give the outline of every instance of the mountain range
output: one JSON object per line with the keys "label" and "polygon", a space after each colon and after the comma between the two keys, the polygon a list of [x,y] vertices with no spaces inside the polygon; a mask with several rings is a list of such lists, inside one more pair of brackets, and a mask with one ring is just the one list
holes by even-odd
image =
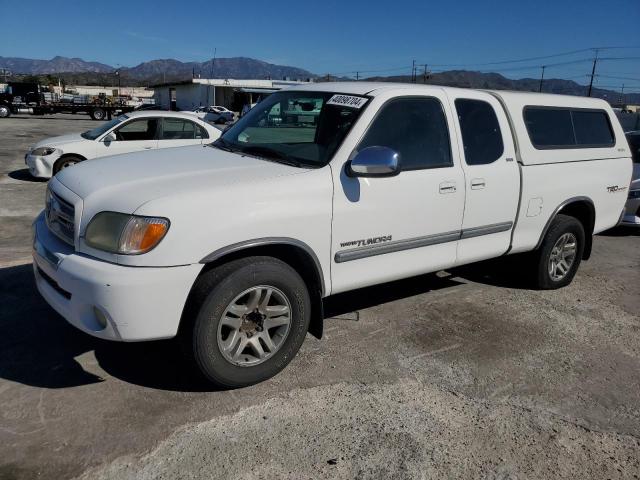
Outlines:
{"label": "mountain range", "polygon": [[[173,59],[160,59],[144,62],[132,67],[120,67],[119,72],[119,80],[123,86],[146,86],[167,82],[186,80],[195,77],[209,78],[280,79],[320,79],[325,78],[298,67],[278,65],[246,57],[234,57],[232,58],[220,58],[203,62],[183,62]],[[81,59],[57,56],[49,60],[42,60],[0,56],[0,69],[8,70],[14,75],[51,75],[59,78],[67,84],[115,85],[115,67],[97,62],[88,62]],[[511,79],[497,73],[486,73],[462,70],[454,70],[431,74],[425,79],[421,74],[416,78],[417,83],[423,83],[474,88],[519,90],[520,91],[538,91],[540,80],[531,78]],[[543,87],[544,92],[578,95],[586,95],[587,87],[570,80],[558,79],[545,79]],[[620,103],[621,95],[614,91],[594,88],[592,96],[606,99],[612,103]],[[385,77],[372,77],[365,80],[377,81],[410,82],[410,76],[389,76]],[[625,95],[625,102],[635,104],[640,103],[640,93]]]}
{"label": "mountain range", "polygon": [[[302,79],[315,78],[314,74],[300,68],[278,65],[246,57],[235,57],[231,58],[220,58],[203,62],[183,62],[173,59],[159,59],[145,62],[133,67],[119,67],[119,73],[122,78],[137,81],[148,84],[156,82],[182,80],[194,76],[209,77],[213,74],[216,78],[236,78],[259,79],[270,77],[276,79],[287,77],[294,79]],[[117,69],[112,66],[96,62],[86,62],[81,59],[56,56],[50,60],[38,60],[14,57],[0,57],[0,69],[5,69],[14,74],[35,75],[45,74],[66,75],[91,73],[100,74],[114,74]]]}

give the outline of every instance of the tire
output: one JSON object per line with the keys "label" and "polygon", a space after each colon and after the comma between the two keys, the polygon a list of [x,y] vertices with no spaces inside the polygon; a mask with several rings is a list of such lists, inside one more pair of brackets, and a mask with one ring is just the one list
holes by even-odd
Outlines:
{"label": "tire", "polygon": [[79,157],[70,155],[61,158],[56,161],[53,167],[52,176],[54,176],[60,171],[64,169],[72,166],[82,161],[83,159]]}
{"label": "tire", "polygon": [[579,267],[582,258],[585,245],[585,234],[583,224],[575,218],[570,216],[559,214],[552,222],[546,234],[540,247],[535,255],[535,287],[546,290],[561,288],[571,283]]}
{"label": "tire", "polygon": [[184,346],[203,374],[209,381],[222,388],[237,388],[259,383],[276,375],[294,358],[304,340],[310,324],[311,302],[305,283],[298,273],[286,263],[271,257],[249,257],[227,263],[211,270],[200,277],[191,293],[184,320],[189,326],[180,332]]}
{"label": "tire", "polygon": [[105,119],[106,115],[106,113],[104,109],[100,108],[96,108],[91,111],[90,115],[93,120],[95,120],[100,121]]}
{"label": "tire", "polygon": [[11,114],[11,110],[9,106],[5,105],[0,105],[0,118],[8,118]]}

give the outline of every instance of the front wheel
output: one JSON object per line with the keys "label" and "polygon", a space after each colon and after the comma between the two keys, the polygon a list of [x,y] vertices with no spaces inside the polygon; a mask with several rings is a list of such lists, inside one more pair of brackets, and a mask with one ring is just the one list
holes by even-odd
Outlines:
{"label": "front wheel", "polygon": [[230,262],[206,273],[198,280],[191,298],[191,309],[195,315],[191,328],[184,332],[191,344],[191,352],[200,370],[212,382],[227,389],[251,385],[265,380],[277,374],[293,359],[303,342],[309,327],[311,306],[308,291],[300,275],[287,264],[277,259],[269,257],[251,257]]}
{"label": "front wheel", "polygon": [[0,118],[7,118],[11,115],[11,111],[9,106],[5,105],[0,105]]}
{"label": "front wheel", "polygon": [[54,176],[60,171],[66,168],[68,168],[78,163],[83,160],[79,157],[73,156],[68,156],[58,159],[53,167],[52,174]]}
{"label": "front wheel", "polygon": [[579,267],[583,254],[585,242],[585,234],[583,224],[575,218],[570,216],[559,214],[552,222],[540,248],[536,253],[536,286],[541,289],[555,289],[563,287],[571,283]]}

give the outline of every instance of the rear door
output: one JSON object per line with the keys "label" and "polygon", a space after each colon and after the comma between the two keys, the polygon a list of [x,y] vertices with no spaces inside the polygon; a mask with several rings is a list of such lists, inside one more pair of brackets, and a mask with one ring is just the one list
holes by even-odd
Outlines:
{"label": "rear door", "polygon": [[166,117],[162,119],[162,126],[160,136],[159,134],[158,148],[164,148],[191,145],[202,144],[204,140],[208,139],[209,135],[204,128],[189,120],[181,118],[176,118]]}
{"label": "rear door", "polygon": [[520,174],[508,120],[498,100],[486,92],[463,91],[450,95],[457,118],[456,127],[458,131],[458,146],[462,159],[462,166],[464,170],[466,195],[461,237],[458,243],[457,263],[462,264],[502,255],[508,250],[519,201],[520,191]]}

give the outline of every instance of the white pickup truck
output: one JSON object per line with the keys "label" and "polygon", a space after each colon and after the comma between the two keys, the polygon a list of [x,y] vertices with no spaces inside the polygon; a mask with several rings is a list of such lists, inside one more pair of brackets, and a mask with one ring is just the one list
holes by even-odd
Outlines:
{"label": "white pickup truck", "polygon": [[228,388],[252,384],[274,376],[295,356],[307,333],[322,336],[322,298],[336,293],[506,255],[519,254],[534,286],[548,290],[571,283],[581,260],[590,257],[592,235],[618,224],[625,202],[633,166],[629,147],[614,113],[606,102],[590,98],[424,86],[351,82],[301,86],[271,94],[211,145],[142,152],[83,162],[56,175],[49,184],[45,210],[34,222],[34,271],[38,289],[49,304],[72,324],[95,337],[120,341],[139,341],[180,336],[207,379]]}

